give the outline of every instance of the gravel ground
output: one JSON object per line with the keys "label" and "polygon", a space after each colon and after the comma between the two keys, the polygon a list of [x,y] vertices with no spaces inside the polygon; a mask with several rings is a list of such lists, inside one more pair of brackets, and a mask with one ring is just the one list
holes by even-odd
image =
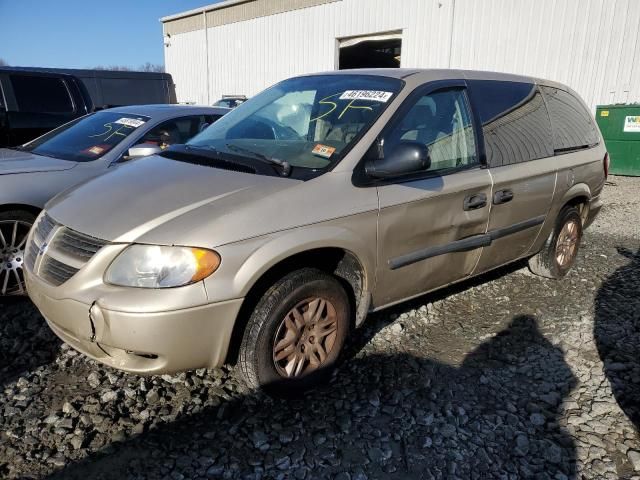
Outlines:
{"label": "gravel ground", "polygon": [[347,358],[330,384],[299,400],[276,400],[246,391],[231,369],[202,370],[174,376],[142,377],[124,374],[96,364],[63,345],[51,334],[34,308],[26,300],[0,304],[0,478],[153,478],[298,478],[372,479],[465,478],[627,478],[640,479],[640,310],[640,211],[640,179],[613,177],[605,192],[607,207],[585,237],[577,267],[560,283],[533,276],[520,264],[372,316],[349,347]]}
{"label": "gravel ground", "polygon": [[610,176],[609,181],[602,195],[606,206],[606,212],[598,216],[593,224],[589,229],[590,234],[596,232],[619,237],[627,237],[640,239],[640,178],[632,177]]}

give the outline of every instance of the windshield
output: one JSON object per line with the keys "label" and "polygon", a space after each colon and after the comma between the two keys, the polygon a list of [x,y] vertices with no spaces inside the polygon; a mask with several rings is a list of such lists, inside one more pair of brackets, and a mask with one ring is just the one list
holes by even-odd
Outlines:
{"label": "windshield", "polygon": [[101,157],[111,150],[147,122],[151,118],[144,116],[103,111],[88,115],[67,124],[35,140],[24,145],[21,149],[41,155],[67,160],[80,162],[94,160]]}
{"label": "windshield", "polygon": [[375,76],[355,75],[325,75],[319,76],[299,77],[284,81],[250,99],[189,141],[187,146],[243,156],[254,160],[260,156],[287,162],[292,168],[324,169],[341,159],[348,150],[375,121],[403,85],[401,80]]}

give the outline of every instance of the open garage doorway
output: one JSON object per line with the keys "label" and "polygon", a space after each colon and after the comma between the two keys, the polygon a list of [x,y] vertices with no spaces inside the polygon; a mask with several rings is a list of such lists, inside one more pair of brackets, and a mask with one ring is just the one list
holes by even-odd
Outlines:
{"label": "open garage doorway", "polygon": [[377,34],[343,39],[339,40],[339,47],[338,69],[342,70],[358,68],[399,68],[401,64],[402,44],[402,36],[401,32],[392,32],[394,33]]}

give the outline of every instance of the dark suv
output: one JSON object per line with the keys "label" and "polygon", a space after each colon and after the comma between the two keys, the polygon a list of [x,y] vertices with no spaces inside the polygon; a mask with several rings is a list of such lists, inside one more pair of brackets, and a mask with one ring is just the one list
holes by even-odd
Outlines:
{"label": "dark suv", "polygon": [[90,113],[93,109],[92,100],[82,82],[74,76],[60,73],[26,71],[2,68],[0,72],[0,147],[20,145],[80,116]]}
{"label": "dark suv", "polygon": [[69,121],[93,111],[108,108],[142,104],[176,104],[175,86],[169,73],[45,68],[32,67],[0,67],[0,147],[21,145]]}

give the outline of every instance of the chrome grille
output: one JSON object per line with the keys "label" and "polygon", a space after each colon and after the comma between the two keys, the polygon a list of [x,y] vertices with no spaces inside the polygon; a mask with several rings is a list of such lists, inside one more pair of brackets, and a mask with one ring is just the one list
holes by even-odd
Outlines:
{"label": "chrome grille", "polygon": [[25,260],[29,269],[49,283],[55,286],[61,285],[72,277],[108,242],[73,230],[57,223],[56,223],[46,212],[40,219],[35,227],[31,242],[28,246]]}
{"label": "chrome grille", "polygon": [[87,261],[95,255],[107,242],[75,231],[65,227],[54,238],[50,248],[61,251],[73,256]]}
{"label": "chrome grille", "polygon": [[34,232],[32,240],[27,247],[26,251],[25,260],[26,264],[30,270],[33,270],[35,266],[35,262],[37,258],[39,249],[45,242],[56,225],[56,223],[45,213],[38,221],[34,228]]}
{"label": "chrome grille", "polygon": [[33,240],[27,245],[24,262],[29,269],[33,271],[35,266],[35,261],[37,257],[38,248]]}
{"label": "chrome grille", "polygon": [[39,274],[41,278],[50,283],[57,286],[65,282],[73,276],[79,269],[72,267],[61,262],[50,256],[45,255],[39,269]]}

